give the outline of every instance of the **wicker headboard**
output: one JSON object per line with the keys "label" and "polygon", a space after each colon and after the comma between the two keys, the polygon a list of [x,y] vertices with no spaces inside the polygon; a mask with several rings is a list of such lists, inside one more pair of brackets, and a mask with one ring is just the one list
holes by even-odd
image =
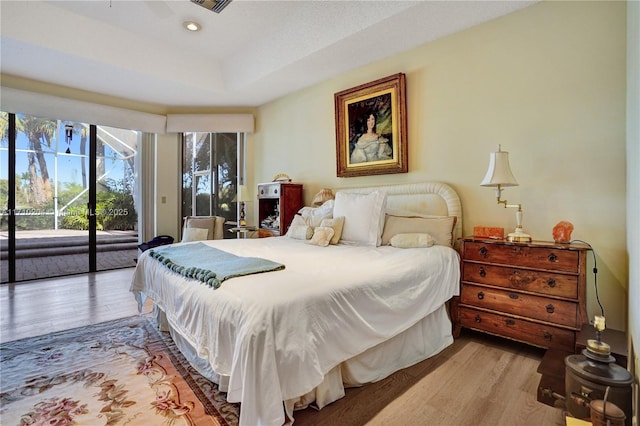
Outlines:
{"label": "wicker headboard", "polygon": [[453,234],[454,242],[454,246],[458,239],[462,237],[462,209],[460,199],[457,193],[452,187],[447,184],[439,182],[421,182],[421,183],[387,185],[369,187],[337,189],[334,191],[342,191],[352,193],[366,194],[376,190],[382,190],[386,192],[387,196],[386,207],[390,210],[396,210],[415,213],[423,215],[446,216],[455,216],[457,219]]}

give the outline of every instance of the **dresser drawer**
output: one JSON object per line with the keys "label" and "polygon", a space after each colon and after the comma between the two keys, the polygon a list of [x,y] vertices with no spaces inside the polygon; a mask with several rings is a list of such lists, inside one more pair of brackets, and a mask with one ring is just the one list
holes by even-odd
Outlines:
{"label": "dresser drawer", "polygon": [[520,341],[544,348],[554,348],[563,349],[572,352],[574,351],[575,336],[573,332],[550,326],[504,316],[463,307],[459,307],[459,319],[461,326]]}
{"label": "dresser drawer", "polygon": [[578,276],[574,275],[567,275],[510,267],[495,266],[479,263],[463,262],[463,281],[485,284],[503,287],[573,299],[578,298]]}
{"label": "dresser drawer", "polygon": [[534,247],[518,244],[496,244],[480,242],[466,242],[464,245],[464,251],[463,255],[465,260],[471,260],[496,264],[513,265],[517,265],[521,267],[526,267],[573,273],[578,273],[579,269],[579,252],[574,250],[562,249],[551,247]]}
{"label": "dresser drawer", "polygon": [[272,183],[258,184],[258,199],[267,198],[279,198],[281,194],[281,183],[277,182]]}
{"label": "dresser drawer", "polygon": [[577,303],[552,299],[510,291],[464,284],[462,288],[460,299],[460,304],[475,306],[553,323],[573,328],[579,330],[577,318],[578,307]]}

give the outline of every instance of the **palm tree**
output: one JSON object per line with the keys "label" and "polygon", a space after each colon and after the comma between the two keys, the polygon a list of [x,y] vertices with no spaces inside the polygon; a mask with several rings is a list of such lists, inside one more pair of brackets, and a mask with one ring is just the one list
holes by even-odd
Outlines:
{"label": "palm tree", "polygon": [[7,138],[8,120],[8,113],[4,112],[0,112],[0,141],[6,140],[4,139]]}
{"label": "palm tree", "polygon": [[71,123],[72,129],[73,134],[79,134],[80,136],[79,152],[82,158],[81,163],[82,187],[84,190],[88,187],[87,164],[88,163],[84,160],[85,158],[88,144],[89,130],[88,126],[82,123],[75,122]]}
{"label": "palm tree", "polygon": [[47,119],[29,116],[17,116],[16,124],[17,130],[26,135],[29,141],[28,163],[29,185],[32,196],[32,201],[37,205],[43,205],[52,199],[52,188],[45,157],[43,150],[43,146],[51,147],[52,140],[57,130],[57,125],[56,121]]}

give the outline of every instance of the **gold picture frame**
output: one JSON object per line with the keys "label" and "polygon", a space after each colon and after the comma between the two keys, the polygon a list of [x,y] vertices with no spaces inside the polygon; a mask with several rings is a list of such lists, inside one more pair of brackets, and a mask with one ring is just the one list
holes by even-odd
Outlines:
{"label": "gold picture frame", "polygon": [[334,94],[336,129],[336,160],[338,177],[349,177],[408,172],[406,97],[406,83],[405,74],[399,73]]}

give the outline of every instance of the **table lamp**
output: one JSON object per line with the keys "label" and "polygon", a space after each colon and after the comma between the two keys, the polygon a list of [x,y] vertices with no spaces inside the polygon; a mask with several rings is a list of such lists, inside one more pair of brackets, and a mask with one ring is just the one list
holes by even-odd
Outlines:
{"label": "table lamp", "polygon": [[490,160],[489,167],[485,176],[480,185],[490,187],[495,187],[495,193],[498,204],[504,204],[504,208],[517,208],[516,215],[516,227],[515,231],[507,235],[507,240],[511,242],[532,242],[531,236],[523,231],[522,224],[523,213],[521,204],[508,204],[506,200],[501,200],[501,193],[504,187],[518,186],[519,185],[512,173],[509,165],[508,152],[501,150],[501,146],[499,145],[498,151],[490,154]]}
{"label": "table lamp", "polygon": [[312,204],[318,206],[322,205],[325,201],[331,200],[335,198],[332,190],[328,188],[324,188],[318,192],[314,197]]}

